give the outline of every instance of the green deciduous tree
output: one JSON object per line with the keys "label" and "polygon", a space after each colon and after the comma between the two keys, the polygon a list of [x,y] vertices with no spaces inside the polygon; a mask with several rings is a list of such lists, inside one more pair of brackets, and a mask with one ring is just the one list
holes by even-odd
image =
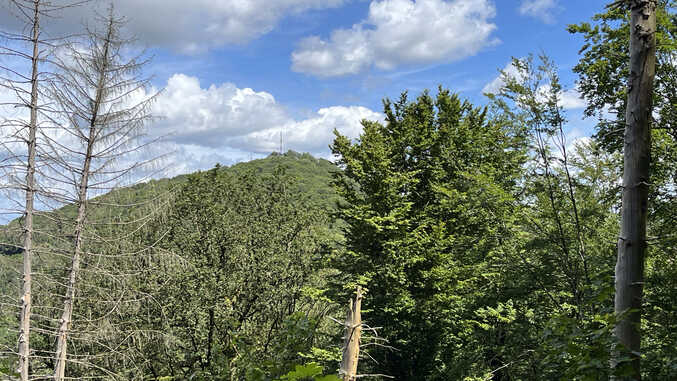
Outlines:
{"label": "green deciduous tree", "polygon": [[554,63],[543,54],[536,62],[533,56],[512,61],[517,75],[503,74],[504,86],[497,95],[489,95],[498,107],[510,118],[525,125],[530,137],[530,161],[525,169],[524,192],[520,201],[524,207],[520,225],[522,243],[517,255],[512,254],[519,266],[510,270],[517,284],[524,288],[535,287],[541,295],[541,301],[526,293],[517,298],[528,304],[535,312],[534,327],[525,327],[535,335],[534,343],[538,348],[532,357],[541,373],[541,377],[571,379],[603,379],[607,377],[611,326],[611,278],[613,241],[617,228],[616,214],[618,188],[615,184],[618,174],[617,155],[607,153],[594,142],[568,142],[565,133],[567,124],[566,113],[561,104],[563,90]]}
{"label": "green deciduous tree", "polygon": [[[581,58],[573,71],[579,75],[578,87],[588,103],[584,114],[600,119],[596,137],[603,147],[614,150],[622,149],[626,113],[630,55],[630,12],[628,6],[613,6],[594,16],[592,21],[568,26],[569,33],[580,34],[584,39],[584,44],[580,50]],[[653,94],[654,116],[654,131],[661,130],[677,138],[677,128],[675,124],[677,109],[677,69],[675,53],[677,46],[677,15],[675,11],[677,4],[674,0],[656,0],[656,65],[655,84]]]}
{"label": "green deciduous tree", "polygon": [[491,267],[492,259],[501,255],[501,244],[511,236],[510,225],[524,153],[524,137],[520,129],[489,117],[486,109],[475,107],[446,90],[441,89],[435,98],[426,92],[410,103],[405,93],[396,103],[385,100],[386,124],[364,120],[364,131],[355,142],[337,133],[332,149],[343,171],[337,174],[335,185],[345,202],[340,203],[338,215],[345,223],[346,249],[335,258],[336,267],[341,270],[346,282],[359,284],[368,289],[369,310],[364,312],[364,320],[372,326],[382,327],[381,333],[395,350],[376,349],[371,354],[380,362],[372,367],[379,372],[406,380],[457,379],[472,373],[474,368],[484,371],[499,366],[495,353],[485,352],[486,346],[476,345],[481,338],[472,335],[477,308],[495,303],[491,283],[496,270]]}

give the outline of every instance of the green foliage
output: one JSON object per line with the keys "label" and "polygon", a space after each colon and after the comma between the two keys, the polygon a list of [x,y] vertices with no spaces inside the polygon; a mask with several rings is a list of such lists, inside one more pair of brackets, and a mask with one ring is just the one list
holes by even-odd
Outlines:
{"label": "green foliage", "polygon": [[[292,190],[298,185],[281,170],[275,170],[272,175],[258,174],[251,170],[224,170],[218,166],[209,171],[188,176],[177,195],[168,214],[156,222],[158,230],[166,227],[166,235],[161,244],[163,249],[175,254],[178,261],[169,264],[164,277],[158,278],[157,298],[161,300],[160,309],[149,305],[150,310],[141,313],[154,316],[165,329],[165,346],[151,346],[138,349],[145,352],[156,373],[198,379],[229,378],[267,379],[287,372],[292,364],[301,361],[299,353],[309,352],[318,341],[327,307],[313,290],[321,286],[323,273],[322,258],[330,243],[326,220],[322,210],[312,206],[305,196]],[[176,355],[166,357],[167,351]]]}
{"label": "green foliage", "polygon": [[371,326],[383,327],[381,333],[396,351],[375,349],[372,354],[379,362],[374,368],[397,379],[458,379],[477,368],[483,372],[491,367],[492,356],[485,356],[476,345],[481,337],[472,335],[476,308],[487,304],[494,272],[491,259],[499,255],[501,241],[510,237],[510,219],[514,210],[514,198],[521,166],[524,160],[524,141],[520,131],[489,117],[485,109],[476,108],[446,90],[441,89],[435,98],[424,92],[415,102],[409,102],[405,93],[396,103],[385,102],[386,124],[364,121],[364,131],[357,142],[353,142],[337,133],[332,149],[343,171],[336,174],[335,185],[344,202],[339,205],[338,217],[345,221],[346,250],[337,254],[334,263],[344,276],[335,289],[341,300],[348,299],[339,285],[359,283],[368,290],[365,318]]}
{"label": "green foliage", "polygon": [[[618,229],[618,219],[614,212],[618,202],[618,155],[606,153],[595,142],[583,142],[572,146],[565,140],[564,127],[567,122],[560,100],[562,90],[555,65],[546,57],[541,56],[537,65],[532,57],[513,61],[518,73],[514,76],[505,78],[506,85],[494,99],[496,106],[516,119],[524,121],[531,138],[531,160],[526,169],[522,202],[525,206],[520,219],[520,248],[512,255],[516,266],[507,266],[518,288],[532,291],[517,298],[534,310],[533,325],[524,330],[532,332],[529,347],[534,348],[528,359],[539,369],[530,373],[532,378],[542,377],[565,380],[595,380],[608,378],[609,350],[611,341],[613,283],[612,278],[614,242]],[[523,373],[528,369],[511,366],[513,375]]]}
{"label": "green foliage", "polygon": [[[588,116],[600,117],[596,138],[606,149],[619,150],[622,146],[622,141],[625,122],[625,107],[627,100],[627,85],[629,58],[629,11],[624,7],[611,7],[593,17],[593,24],[585,22],[568,26],[569,33],[581,34],[586,43],[580,48],[581,58],[573,71],[579,75],[578,83],[580,90],[588,102],[585,112]],[[653,101],[656,112],[654,127],[668,130],[673,137],[677,136],[677,71],[674,52],[677,48],[677,16],[674,11],[677,4],[674,0],[659,0],[657,10],[657,31],[656,36],[657,50],[656,75],[654,85],[654,97]]]}
{"label": "green foliage", "polygon": [[[618,153],[624,114],[627,68],[627,11],[612,7],[592,21],[568,27],[587,41],[575,70],[580,76],[579,86],[588,103],[587,115],[601,118],[595,139],[571,145],[563,139],[567,120],[559,101],[563,90],[554,64],[545,56],[513,61],[518,72],[485,108],[477,108],[443,88],[434,95],[426,92],[411,102],[404,93],[397,102],[385,101],[386,124],[365,120],[362,136],[353,141],[337,133],[332,146],[338,165],[291,151],[236,165],[120,189],[92,200],[87,234],[107,237],[105,245],[88,244],[87,251],[103,254],[84,262],[76,316],[93,317],[73,328],[88,333],[72,343],[74,353],[85,354],[112,379],[192,380],[339,380],[324,369],[335,369],[341,355],[340,328],[325,319],[330,314],[342,318],[340,308],[358,283],[368,290],[362,316],[394,349],[368,344],[359,372],[386,374],[401,380],[608,380],[610,350],[613,339],[613,268],[618,225],[620,162]],[[677,176],[675,40],[674,2],[660,1],[652,196],[643,328],[643,370],[645,379],[672,380],[677,376],[677,276],[675,180]],[[0,240],[0,285],[4,295],[16,296],[19,256],[13,247],[19,240],[18,220],[3,228]],[[69,242],[67,226],[53,223],[73,218],[74,207],[68,206],[37,217],[37,246],[51,252]],[[16,314],[4,308],[0,313],[0,343],[5,353],[16,344]],[[60,292],[59,285],[36,281],[35,300],[49,315],[49,295]],[[37,257],[39,274],[62,271],[63,261]],[[51,337],[35,332],[31,338],[38,355],[51,347]],[[102,377],[84,366],[73,365],[68,368],[72,377]],[[13,372],[11,359],[0,357],[0,374]],[[33,369],[49,369],[50,363],[34,359]],[[120,225],[104,228],[96,223],[112,218]],[[134,208],[110,205],[135,205],[150,198],[158,201]]]}
{"label": "green foliage", "polygon": [[294,370],[286,374],[276,381],[304,381],[308,380],[321,381],[338,381],[340,380],[337,376],[333,375],[322,375],[323,371],[322,367],[316,363],[309,363],[302,366],[296,366]]}
{"label": "green foliage", "polygon": [[13,364],[8,359],[4,358],[0,358],[0,376],[4,376],[17,378],[21,376],[13,369]]}
{"label": "green foliage", "polygon": [[[324,267],[323,254],[338,239],[324,213],[334,206],[336,194],[328,183],[335,165],[307,154],[289,153],[193,175],[159,180],[119,189],[91,200],[87,235],[103,239],[101,243],[89,242],[88,251],[96,254],[85,259],[76,316],[100,317],[75,321],[73,329],[98,333],[78,337],[70,344],[76,352],[90,354],[88,361],[100,369],[69,364],[69,375],[76,377],[102,377],[101,369],[107,369],[106,378],[135,379],[154,377],[209,379],[226,375],[262,374],[268,379],[288,372],[294,364],[315,360],[334,368],[337,354],[326,345],[339,332],[322,317],[333,310],[323,291],[322,278],[331,274]],[[69,244],[67,232],[75,209],[67,207],[37,216],[37,243],[45,253]],[[14,304],[17,296],[16,269],[22,259],[18,256],[1,256],[0,286],[7,302]],[[48,317],[57,301],[49,296],[59,292],[55,283],[39,281],[34,288],[34,303],[44,306],[38,311]],[[0,311],[0,343],[7,352],[15,349],[16,336],[1,334],[18,324],[11,308]],[[35,264],[40,276],[58,273],[69,266],[58,256],[39,256]],[[51,347],[50,337],[34,332],[31,345],[38,353]],[[207,355],[211,308],[222,332],[215,330],[211,356]],[[7,225],[6,242],[19,242],[18,220]],[[36,359],[32,365],[36,371],[47,370],[50,365]],[[223,267],[211,267],[209,263],[220,263],[222,253],[226,262]],[[190,226],[199,227],[203,235],[191,230]],[[113,220],[115,225],[101,224]],[[242,312],[250,304],[249,313]]]}
{"label": "green foliage", "polygon": [[271,174],[279,167],[284,168],[286,175],[294,179],[291,185],[294,192],[308,196],[307,202],[314,207],[333,208],[338,199],[335,191],[330,184],[332,173],[338,170],[329,160],[315,158],[308,153],[298,153],[291,150],[283,154],[273,153],[266,158],[236,164],[226,170],[235,173],[243,173],[249,171],[262,175]]}
{"label": "green foliage", "polygon": [[14,350],[13,346],[17,341],[17,335],[8,328],[18,326],[18,319],[8,313],[7,309],[0,310],[0,352],[4,353],[0,355],[0,376],[15,377],[19,376],[15,371],[16,363],[13,359],[7,356],[6,353],[10,353]]}

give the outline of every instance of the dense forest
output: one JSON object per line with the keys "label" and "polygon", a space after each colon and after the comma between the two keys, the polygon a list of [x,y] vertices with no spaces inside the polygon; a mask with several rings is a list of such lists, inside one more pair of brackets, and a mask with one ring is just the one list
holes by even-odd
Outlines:
{"label": "dense forest", "polygon": [[[617,2],[567,30],[585,39],[575,71],[586,104],[585,115],[599,122],[592,138],[567,141],[569,125],[557,63],[544,54],[513,59],[513,71],[502,71],[502,88],[476,105],[446,87],[383,101],[384,122],[365,120],[358,140],[335,131],[331,161],[292,151],[167,179],[146,180],[120,188],[117,179],[148,170],[142,130],[154,121],[145,100],[128,99],[136,89],[150,87],[141,73],[145,57],[127,57],[123,25],[111,9],[78,45],[65,44],[71,55],[46,59],[40,47],[38,15],[59,11],[46,1],[24,2],[30,43],[36,48],[24,53],[29,87],[13,86],[32,113],[26,121],[3,120],[3,128],[16,128],[15,141],[4,141],[3,167],[5,195],[21,201],[20,216],[0,228],[0,380],[76,379],[157,380],[355,380],[354,375],[338,374],[344,351],[346,307],[358,288],[363,294],[359,377],[404,380],[677,380],[677,197],[677,17],[675,0]],[[620,262],[625,257],[627,213],[631,188],[644,192],[645,236],[638,246],[640,280],[630,284],[637,307],[619,308]],[[656,63],[651,87],[627,85],[636,76],[634,31],[654,17],[655,31],[641,37]],[[646,142],[647,178],[628,186],[630,145]],[[639,110],[645,113],[648,137],[629,139],[628,127],[637,124]],[[622,340],[626,327],[637,338],[638,349]],[[49,68],[50,76],[29,75],[39,63]],[[633,95],[640,87],[650,92],[639,107]]]}

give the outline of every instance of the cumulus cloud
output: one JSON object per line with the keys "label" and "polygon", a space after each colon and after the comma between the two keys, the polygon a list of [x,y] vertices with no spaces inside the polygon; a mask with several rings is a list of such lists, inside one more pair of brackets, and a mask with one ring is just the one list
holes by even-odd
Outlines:
{"label": "cumulus cloud", "polygon": [[333,106],[326,108],[321,108],[312,116],[307,119],[296,121],[290,121],[284,125],[250,133],[246,135],[232,139],[231,144],[244,149],[259,152],[270,152],[277,149],[279,137],[282,136],[285,147],[299,151],[310,152],[317,156],[328,157],[328,145],[334,140],[333,129],[337,130],[342,134],[351,138],[357,138],[362,131],[361,121],[365,119],[383,121],[384,117],[382,113],[377,113],[367,108],[359,106]]}
{"label": "cumulus cloud", "polygon": [[290,149],[302,152],[308,152],[321,157],[329,157],[328,145],[332,142],[334,128],[353,139],[362,132],[361,120],[366,119],[384,121],[384,115],[360,106],[335,106],[322,108],[301,119],[292,118],[282,105],[278,103],[272,94],[247,88],[240,88],[230,83],[202,87],[197,78],[176,73],[170,78],[164,91],[158,98],[153,110],[160,118],[151,127],[151,133],[155,136],[163,136],[164,145],[160,148],[173,153],[172,175],[212,166],[217,162],[228,164],[249,158],[253,155],[263,155],[278,150],[281,136],[285,150]]}
{"label": "cumulus cloud", "polygon": [[520,74],[519,70],[515,67],[511,61],[502,69],[500,74],[495,78],[484,86],[482,90],[482,94],[497,94],[505,84],[506,75],[509,78],[517,78]]}
{"label": "cumulus cloud", "polygon": [[255,131],[286,123],[288,118],[283,108],[279,105],[271,94],[264,92],[257,92],[249,88],[241,89],[230,83],[212,85],[207,88],[202,88],[197,78],[180,74],[176,74],[169,78],[165,91],[159,97],[154,109],[155,113],[165,119],[157,123],[157,131],[163,134],[169,134],[168,138],[174,141],[210,147],[222,146],[224,137],[238,136]]}
{"label": "cumulus cloud", "polygon": [[[518,69],[510,62],[504,67],[499,75],[483,87],[482,93],[487,94],[497,94],[505,84],[506,76],[510,78],[514,78],[518,80],[526,80],[526,78],[520,78],[521,75]],[[577,89],[570,89],[566,90],[562,90],[559,95],[559,106],[567,110],[584,108],[586,105],[585,101],[580,93]],[[547,83],[540,86],[537,90],[537,98],[544,100],[551,88],[550,84]]]}
{"label": "cumulus cloud", "polygon": [[565,109],[580,109],[585,107],[586,105],[585,101],[579,91],[575,89],[570,89],[562,92],[559,103],[560,106]]}
{"label": "cumulus cloud", "polygon": [[164,142],[154,147],[154,151],[162,155],[160,160],[156,163],[159,170],[151,176],[156,177],[173,177],[179,175],[212,168],[218,163],[222,165],[230,165],[240,162],[263,157],[263,155],[225,147],[217,147],[213,148],[192,144],[181,144],[174,142]]}
{"label": "cumulus cloud", "polygon": [[[176,74],[170,77],[163,91],[157,97],[153,105],[152,113],[157,117],[148,127],[148,134],[141,142],[154,142],[137,154],[127,155],[115,165],[124,166],[134,162],[162,156],[162,160],[153,167],[143,168],[131,179],[122,179],[127,183],[136,181],[140,178],[172,176],[210,167],[217,163],[228,165],[241,161],[261,157],[279,149],[280,135],[283,139],[284,149],[310,153],[318,157],[330,158],[329,144],[333,141],[333,130],[355,139],[362,132],[362,119],[384,121],[384,115],[361,106],[334,106],[321,108],[307,114],[302,118],[295,118],[268,92],[238,87],[231,83],[203,86],[197,78],[181,74]],[[0,122],[10,119],[27,120],[27,109],[1,104],[14,102],[15,96],[7,89],[0,86]],[[20,154],[25,151],[25,145],[10,137],[20,127],[3,125],[0,131],[0,162],[10,151]],[[57,129],[49,129],[48,136],[75,150],[81,142],[73,141],[71,135]],[[137,90],[128,97],[127,104],[137,104],[155,93],[156,89]]]}
{"label": "cumulus cloud", "polygon": [[[559,93],[558,105],[564,109],[567,110],[584,108],[586,104],[579,91],[575,89],[570,89],[566,90],[561,90]],[[537,100],[541,101],[545,101],[550,94],[551,90],[551,85],[546,83],[538,87],[536,94]]]}
{"label": "cumulus cloud", "polygon": [[555,13],[561,10],[561,9],[556,0],[523,0],[519,8],[519,14],[536,18],[545,23],[550,24],[555,23]]}
{"label": "cumulus cloud", "polygon": [[[580,148],[584,147],[592,142],[592,138],[579,129],[577,128],[573,128],[565,133],[563,144],[569,161],[574,157],[575,157]],[[564,152],[560,142],[556,142],[554,138],[553,140],[549,142],[554,158],[559,159],[552,164],[558,167],[562,167],[564,156]],[[576,171],[577,169],[572,166],[570,170]]]}
{"label": "cumulus cloud", "polygon": [[490,21],[497,13],[491,0],[373,0],[370,5],[367,19],[347,29],[338,29],[333,31],[328,39],[312,36],[302,40],[292,55],[292,70],[321,77],[339,76],[359,73],[373,66],[380,69],[390,70],[400,65],[455,61],[474,55],[487,46],[498,43],[491,35],[497,26]]}
{"label": "cumulus cloud", "polygon": [[23,128],[29,121],[30,113],[28,107],[23,105],[23,102],[18,99],[16,94],[12,87],[15,86],[20,89],[20,92],[24,92],[23,96],[26,96],[26,92],[30,90],[27,84],[11,84],[6,81],[0,81],[0,168],[5,169],[3,165],[6,158],[12,155],[21,155],[25,152],[26,148],[24,141],[26,134]]}
{"label": "cumulus cloud", "polygon": [[[143,43],[168,47],[183,53],[199,53],[218,46],[246,43],[271,31],[281,19],[289,15],[313,9],[322,9],[342,6],[348,0],[239,0],[225,1],[203,0],[115,0],[115,11],[129,20],[129,31],[136,35]],[[94,6],[88,5],[66,9],[62,17],[49,19],[46,25],[51,32],[58,34],[80,32],[82,21],[92,20],[95,11]],[[0,25],[18,27],[14,11],[7,5],[0,5]],[[98,2],[98,12],[105,14],[106,2]]]}

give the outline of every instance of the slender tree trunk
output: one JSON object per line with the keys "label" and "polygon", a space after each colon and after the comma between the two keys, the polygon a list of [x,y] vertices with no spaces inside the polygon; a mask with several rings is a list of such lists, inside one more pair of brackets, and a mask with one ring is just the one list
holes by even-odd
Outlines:
{"label": "slender tree trunk", "polygon": [[557,110],[558,118],[560,121],[558,124],[559,135],[561,144],[561,151],[563,158],[563,165],[567,181],[567,185],[569,196],[571,202],[574,215],[574,219],[579,250],[579,256],[582,262],[585,281],[589,285],[590,281],[589,271],[586,252],[582,234],[582,227],[580,221],[580,216],[575,195],[573,183],[569,168],[569,164],[564,132],[563,133],[562,119],[560,116],[559,110]]}
{"label": "slender tree trunk", "polygon": [[640,380],[640,352],[641,336],[640,329],[646,245],[647,212],[650,164],[650,121],[652,108],[653,83],[655,72],[655,39],[656,21],[655,12],[656,4],[655,0],[630,0],[631,17],[630,38],[630,64],[625,134],[623,188],[621,218],[621,229],[618,244],[618,255],[615,273],[615,311],[619,319],[615,328],[615,333],[619,346],[616,350],[613,367],[618,365],[618,356],[630,358],[631,371],[623,380]]}
{"label": "slender tree trunk", "polygon": [[343,376],[343,381],[355,381],[357,378],[357,365],[358,365],[362,324],[361,317],[361,310],[362,290],[358,287],[355,299],[350,300],[345,326],[345,333],[343,353],[340,372]]}
{"label": "slender tree trunk", "polygon": [[[79,271],[82,252],[82,236],[86,220],[87,198],[87,190],[90,166],[92,155],[92,146],[91,142],[88,146],[82,174],[78,197],[79,201],[78,212],[76,221],[74,249],[62,314],[57,340],[56,358],[54,374],[54,379],[60,381],[64,379],[67,356],[67,341],[71,326],[73,307],[75,296],[77,278]],[[95,128],[92,127],[89,134],[90,142],[95,138]]]}
{"label": "slender tree trunk", "polygon": [[32,30],[32,40],[33,52],[32,56],[31,87],[30,122],[29,127],[27,168],[26,179],[26,196],[24,229],[23,280],[22,307],[20,317],[20,327],[18,347],[19,359],[18,371],[22,381],[28,381],[29,377],[30,349],[30,324],[32,301],[32,266],[33,244],[33,225],[35,182],[35,171],[38,95],[39,21],[40,11],[39,13],[40,0],[35,0]]}
{"label": "slender tree trunk", "polygon": [[99,135],[98,123],[99,109],[104,98],[108,55],[110,39],[113,32],[112,25],[109,25],[108,34],[104,47],[96,92],[89,123],[89,134],[86,141],[87,147],[81,174],[78,196],[78,214],[76,219],[74,248],[66,295],[64,302],[57,339],[56,355],[54,371],[54,381],[62,381],[65,376],[65,368],[67,360],[67,342],[71,327],[76,288],[77,278],[79,272],[82,253],[82,236],[86,221],[88,186],[90,175],[90,168],[93,157],[94,146]]}
{"label": "slender tree trunk", "polygon": [[78,197],[79,204],[75,230],[75,244],[65,300],[61,318],[57,341],[56,359],[54,377],[55,380],[63,380],[65,373],[65,369],[67,350],[67,340],[71,325],[76,286],[76,282],[79,271],[80,263],[82,252],[82,234],[85,226],[87,206],[87,191],[90,167],[92,156],[92,143],[95,138],[96,131],[93,120],[90,130],[87,151],[83,167]]}

